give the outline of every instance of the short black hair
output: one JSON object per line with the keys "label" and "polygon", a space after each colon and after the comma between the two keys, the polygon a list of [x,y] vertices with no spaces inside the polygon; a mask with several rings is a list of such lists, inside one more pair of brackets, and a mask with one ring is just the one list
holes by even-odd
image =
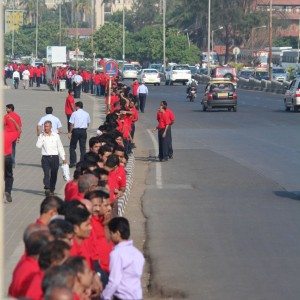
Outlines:
{"label": "short black hair", "polygon": [[118,144],[117,143],[114,147],[114,152],[117,151],[126,153],[125,152],[125,148],[122,146]]}
{"label": "short black hair", "polygon": [[93,152],[89,152],[85,153],[84,157],[84,161],[88,162],[89,163],[97,164],[100,160],[100,158],[99,154],[97,154]]}
{"label": "short black hair", "polygon": [[103,145],[99,148],[98,152],[102,157],[105,153],[106,152],[112,152],[112,148],[108,145],[107,144]]}
{"label": "short black hair", "polygon": [[103,199],[107,199],[109,198],[109,194],[101,190],[94,190],[96,191],[92,191],[85,194],[85,198],[89,200],[91,200],[95,198],[99,198],[103,200]]}
{"label": "short black hair", "polygon": [[42,290],[45,295],[46,291],[50,288],[57,287],[66,287],[72,289],[73,287],[74,282],[76,274],[72,269],[67,266],[63,264],[64,265],[56,266],[52,267],[46,271],[42,282]]}
{"label": "short black hair", "polygon": [[65,242],[60,240],[56,240],[50,242],[45,246],[41,249],[39,256],[38,262],[41,269],[45,270],[49,268],[53,263],[55,261],[62,261],[64,258],[64,251],[66,250],[70,250],[70,246]]}
{"label": "short black hair", "polygon": [[45,111],[47,115],[48,114],[52,114],[53,113],[53,109],[50,105],[50,107],[46,107]]}
{"label": "short black hair", "polygon": [[105,164],[106,166],[110,168],[115,168],[113,167],[119,166],[120,160],[119,162],[119,157],[117,155],[113,154],[112,154],[110,155],[109,155]]}
{"label": "short black hair", "polygon": [[63,219],[53,219],[48,225],[49,230],[54,239],[61,239],[65,238],[67,234],[71,234],[74,233],[74,229],[73,224]]}
{"label": "short black hair", "polygon": [[70,257],[65,261],[64,265],[71,269],[72,269],[75,274],[82,273],[84,273],[84,264],[85,258],[82,256],[73,256],[71,257]]}
{"label": "short black hair", "polygon": [[90,216],[90,215],[89,211],[85,208],[77,207],[75,207],[71,209],[67,209],[65,219],[75,226],[75,225],[80,226],[83,222],[87,221]]}
{"label": "short black hair", "polygon": [[40,206],[40,214],[43,214],[48,212],[51,210],[56,208],[58,212],[59,211],[60,211],[63,206],[64,203],[62,199],[57,196],[47,196],[42,202]]}
{"label": "short black hair", "polygon": [[166,107],[168,106],[167,103],[168,102],[164,100],[160,102],[162,103],[162,105]]}
{"label": "short black hair", "polygon": [[118,231],[119,231],[120,235],[123,240],[128,240],[130,236],[130,227],[129,223],[127,219],[123,217],[116,217],[112,219],[111,219],[108,224],[109,231],[115,233]]}
{"label": "short black hair", "polygon": [[100,143],[99,138],[97,137],[91,137],[89,140],[89,147],[92,148],[95,144]]}
{"label": "short black hair", "polygon": [[49,241],[49,239],[50,235],[48,231],[42,230],[41,231],[37,231],[30,234],[29,236],[25,241],[25,246],[26,254],[29,256],[33,256],[38,255],[43,247],[46,246]]}
{"label": "short black hair", "polygon": [[70,94],[74,91],[71,89],[70,89],[68,90],[68,94]]}
{"label": "short black hair", "polygon": [[14,110],[14,105],[12,104],[7,104],[6,107],[7,108],[12,110],[13,112]]}
{"label": "short black hair", "polygon": [[83,103],[81,101],[77,101],[75,104],[76,107],[78,107],[82,109],[83,107]]}

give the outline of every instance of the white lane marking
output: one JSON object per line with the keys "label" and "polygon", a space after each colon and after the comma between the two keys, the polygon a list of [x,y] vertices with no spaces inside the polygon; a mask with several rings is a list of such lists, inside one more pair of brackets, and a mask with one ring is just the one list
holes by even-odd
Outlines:
{"label": "white lane marking", "polygon": [[[162,163],[158,162],[156,164],[156,185],[158,189],[162,189],[163,186],[162,181],[162,173],[161,164]],[[147,129],[148,134],[149,134],[153,144],[155,151],[158,152],[158,142],[156,140],[154,135],[150,129]]]}

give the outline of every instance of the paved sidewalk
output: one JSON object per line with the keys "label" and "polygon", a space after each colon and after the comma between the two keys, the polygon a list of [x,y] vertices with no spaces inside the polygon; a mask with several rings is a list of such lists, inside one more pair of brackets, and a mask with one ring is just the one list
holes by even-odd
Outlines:
{"label": "paved sidewalk", "polygon": [[[5,243],[4,247],[5,255],[5,286],[6,291],[11,279],[11,275],[14,267],[24,250],[22,239],[22,235],[25,228],[28,224],[35,221],[39,214],[39,207],[44,197],[43,185],[42,180],[43,174],[40,163],[41,159],[40,149],[35,148],[37,138],[36,133],[36,126],[38,121],[45,113],[45,106],[52,106],[54,110],[53,114],[59,118],[63,125],[63,132],[67,133],[67,125],[66,118],[64,114],[64,105],[67,92],[54,92],[49,90],[47,86],[42,85],[40,89],[34,88],[27,90],[20,88],[18,90],[8,89],[4,91],[4,100],[5,104],[12,103],[15,105],[15,111],[20,114],[23,120],[23,131],[21,141],[17,146],[16,167],[14,170],[14,186],[12,194],[13,202],[5,205],[4,215]],[[96,98],[92,96],[83,94],[81,100],[84,104],[84,109],[90,113],[92,119],[92,123],[88,132],[89,135],[95,135],[97,128],[103,119],[104,113],[104,108],[103,99]],[[63,197],[63,191],[65,183],[62,177],[62,173],[59,173],[56,192],[59,196]],[[61,137],[68,159],[69,155],[69,141],[65,133]]]}

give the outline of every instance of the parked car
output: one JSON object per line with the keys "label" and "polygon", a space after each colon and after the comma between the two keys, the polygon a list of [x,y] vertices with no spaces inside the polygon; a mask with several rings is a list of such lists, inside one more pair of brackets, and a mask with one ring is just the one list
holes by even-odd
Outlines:
{"label": "parked car", "polygon": [[161,80],[159,72],[155,69],[150,69],[151,68],[147,69],[143,69],[139,71],[137,77],[139,81],[139,82],[143,82],[147,84],[161,85],[160,84]]}
{"label": "parked car", "polygon": [[189,67],[191,71],[192,76],[196,74],[197,72],[197,68],[194,66],[189,66]]}
{"label": "parked car", "polygon": [[237,95],[236,88],[234,84],[230,79],[226,78],[218,79],[220,78],[215,78],[210,80],[205,89],[205,93],[202,100],[202,107],[203,111],[209,110],[215,108],[227,108],[230,112],[232,109],[235,113],[237,110]]}
{"label": "parked car", "polygon": [[183,65],[178,64],[170,66],[166,69],[165,75],[166,77],[165,85],[172,85],[176,82],[181,82],[179,83],[185,84],[190,81],[191,81],[191,71],[188,65]]}
{"label": "parked car", "polygon": [[229,81],[236,82],[237,80],[237,78],[236,69],[232,67],[226,66],[218,66],[220,67],[215,67],[215,68],[211,70],[211,77],[214,78],[227,78],[231,80]]}
{"label": "parked car", "polygon": [[137,77],[138,70],[131,64],[124,64],[123,69],[122,67],[121,73],[122,79],[136,79]]}
{"label": "parked car", "polygon": [[255,71],[252,69],[243,69],[238,72],[238,77],[240,78],[249,79],[253,73]]}
{"label": "parked car", "polygon": [[288,74],[287,73],[284,68],[278,67],[274,67],[272,71],[272,77],[273,77],[272,79],[280,82],[287,81]]}
{"label": "parked car", "polygon": [[291,83],[288,89],[285,94],[284,99],[285,110],[289,112],[292,108],[294,111],[298,111],[300,107],[300,77],[296,77]]}
{"label": "parked car", "polygon": [[270,80],[269,73],[267,70],[263,70],[257,69],[259,70],[255,70],[250,77],[250,78],[255,79],[260,81],[264,79],[265,80]]}

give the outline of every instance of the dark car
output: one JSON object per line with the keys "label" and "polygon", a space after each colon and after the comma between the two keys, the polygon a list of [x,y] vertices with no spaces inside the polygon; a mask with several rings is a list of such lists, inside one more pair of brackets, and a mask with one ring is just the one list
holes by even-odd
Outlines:
{"label": "dark car", "polygon": [[234,84],[228,79],[212,79],[207,85],[205,89],[205,93],[202,101],[202,105],[203,111],[209,110],[213,108],[226,108],[230,111],[232,110],[236,112],[237,110],[237,97],[236,88]]}
{"label": "dark car", "polygon": [[238,73],[238,77],[240,78],[249,79],[253,73],[253,70],[242,70]]}
{"label": "dark car", "polygon": [[269,72],[267,71],[254,71],[252,75],[249,77],[260,81],[263,80],[268,80],[270,79],[269,74]]}

